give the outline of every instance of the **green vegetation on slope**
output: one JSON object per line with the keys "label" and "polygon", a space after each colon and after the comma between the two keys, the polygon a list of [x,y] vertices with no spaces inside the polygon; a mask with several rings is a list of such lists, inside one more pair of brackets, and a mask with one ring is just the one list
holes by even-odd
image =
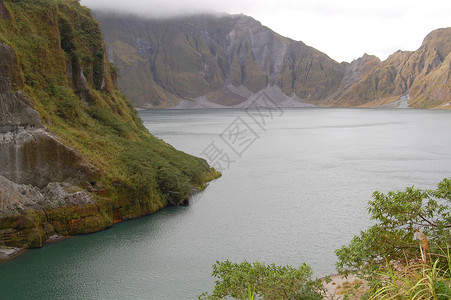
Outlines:
{"label": "green vegetation on slope", "polygon": [[175,149],[171,146],[149,134],[129,102],[115,87],[115,70],[108,64],[100,28],[88,8],[82,7],[77,0],[0,0],[0,41],[12,47],[18,59],[21,84],[18,88],[28,96],[41,116],[43,124],[65,144],[77,150],[97,168],[95,178],[91,179],[89,190],[100,206],[100,213],[95,213],[101,220],[94,225],[84,220],[82,226],[89,227],[76,230],[72,221],[86,212],[74,212],[69,208],[53,209],[54,219],[63,220],[65,229],[57,233],[83,233],[101,229],[115,221],[136,217],[154,212],[168,205],[186,204],[193,187],[203,188],[207,182],[220,175],[210,168],[205,160],[191,156]]}

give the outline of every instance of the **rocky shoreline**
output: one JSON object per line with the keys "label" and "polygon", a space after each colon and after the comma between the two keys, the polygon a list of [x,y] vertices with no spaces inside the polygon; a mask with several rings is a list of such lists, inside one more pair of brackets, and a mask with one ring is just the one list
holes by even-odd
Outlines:
{"label": "rocky shoreline", "polygon": [[[27,248],[9,247],[4,246],[0,246],[0,264],[3,262],[14,259],[23,254],[28,250]],[[55,234],[55,235],[49,237],[43,244],[47,244],[62,240],[69,238],[71,237],[69,236],[60,236]]]}
{"label": "rocky shoreline", "polygon": [[0,263],[14,258],[20,255],[25,252],[26,249],[22,248],[8,247],[3,247],[1,248],[0,249]]}
{"label": "rocky shoreline", "polygon": [[[47,244],[59,241],[70,238],[72,235],[71,234],[65,235],[54,234],[48,236],[47,240],[40,239],[41,243],[34,247],[14,247],[10,246],[0,245],[0,264],[5,261],[7,261],[15,258],[26,252],[26,250],[33,248],[40,248]],[[110,225],[106,227],[91,232],[77,233],[75,234],[84,234],[93,233],[105,230],[111,228],[115,223],[119,223],[128,220],[124,219],[122,220],[117,220]],[[194,187],[192,189],[190,197],[195,194],[203,190],[207,185],[202,188]],[[5,200],[5,195],[0,194],[0,204],[4,204]],[[2,237],[5,233],[5,230],[2,230],[0,226],[0,242]],[[40,207],[44,212],[52,209],[48,207],[46,208]],[[0,192],[2,187],[1,182],[2,176],[0,176]],[[148,215],[144,215],[136,218],[144,217]],[[21,207],[21,209],[26,209],[26,207]],[[0,215],[0,225],[2,220]],[[80,206],[82,209],[83,205]],[[188,202],[186,205],[190,203]],[[57,191],[59,190],[55,189]]]}

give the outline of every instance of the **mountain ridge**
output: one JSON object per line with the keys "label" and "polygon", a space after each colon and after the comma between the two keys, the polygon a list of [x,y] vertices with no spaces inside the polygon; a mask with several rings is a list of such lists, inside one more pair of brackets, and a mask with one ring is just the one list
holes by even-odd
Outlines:
{"label": "mountain ridge", "polygon": [[[114,61],[122,72],[123,79],[119,83],[125,92],[136,93],[138,89],[128,88],[130,81],[143,85],[144,90],[152,86],[155,90],[149,89],[144,93],[155,99],[154,107],[160,105],[163,99],[161,94],[171,97],[177,102],[181,99],[193,99],[199,96],[206,96],[209,101],[216,102],[220,97],[232,102],[241,100],[236,96],[230,97],[224,89],[230,84],[236,87],[243,85],[254,94],[269,85],[278,85],[287,95],[293,92],[315,99],[323,96],[325,90],[334,89],[338,84],[338,79],[328,81],[324,69],[331,70],[329,77],[341,77],[344,71],[342,67],[327,56],[301,42],[297,42],[276,34],[253,19],[242,15],[234,15],[217,18],[207,15],[178,19],[175,23],[171,20],[153,20],[111,17],[95,12],[95,16],[105,28],[115,28],[113,38],[104,28],[104,35]],[[119,45],[126,44],[133,48],[136,55],[131,65],[123,58],[131,52],[124,53]],[[311,76],[298,77],[298,72],[292,72],[292,68],[303,70],[308,74],[311,70]],[[132,80],[137,73],[150,80]],[[144,63],[143,58],[147,64],[144,71],[138,62]],[[133,104],[142,105],[141,98]],[[123,32],[116,29],[120,22]],[[135,29],[136,36],[130,33],[131,28]]]}
{"label": "mountain ridge", "polygon": [[[243,103],[246,99],[240,93],[236,94],[233,90],[242,86],[254,95],[276,85],[288,97],[296,96],[296,103],[306,103],[321,106],[375,106],[392,104],[408,94],[410,106],[431,108],[444,105],[450,101],[449,87],[450,80],[438,74],[446,72],[446,64],[442,66],[450,50],[448,45],[451,38],[450,28],[439,29],[430,33],[424,40],[423,45],[416,51],[395,52],[385,62],[366,54],[350,63],[338,63],[325,54],[301,42],[281,36],[252,18],[244,15],[197,15],[175,18],[155,19],[95,11],[95,15],[102,27],[110,56],[118,67],[122,77],[119,81],[119,86],[131,99],[134,105],[141,108],[160,108],[177,106],[182,100],[191,101],[203,96],[209,102],[227,107]],[[414,70],[424,59],[432,61],[424,70]],[[405,74],[410,72],[418,79],[414,85]],[[442,71],[432,75],[426,76],[440,67]],[[445,80],[445,84],[436,83]],[[432,49],[439,49],[436,54]],[[409,60],[409,65],[402,67]]]}

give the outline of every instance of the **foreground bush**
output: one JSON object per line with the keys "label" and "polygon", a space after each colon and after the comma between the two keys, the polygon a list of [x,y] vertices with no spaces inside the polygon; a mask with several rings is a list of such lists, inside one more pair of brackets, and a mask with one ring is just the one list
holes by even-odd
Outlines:
{"label": "foreground bush", "polygon": [[324,289],[320,280],[311,280],[312,270],[308,265],[303,264],[298,268],[287,266],[266,265],[258,262],[253,263],[245,262],[239,264],[226,261],[224,262],[217,262],[213,267],[213,271],[212,275],[218,279],[211,294],[205,293],[198,298],[201,299],[226,299],[230,297],[237,299],[304,299],[309,300],[322,299]]}
{"label": "foreground bush", "polygon": [[376,224],[353,238],[350,244],[335,251],[338,257],[337,270],[343,275],[353,273],[366,278],[371,283],[371,290],[367,296],[371,299],[451,299],[451,261],[449,249],[451,242],[451,179],[444,179],[435,190],[421,190],[410,187],[404,191],[390,192],[386,194],[378,192],[373,193],[374,200],[370,201],[368,210]]}
{"label": "foreground bush", "polygon": [[371,214],[371,219],[377,222],[369,229],[354,237],[349,245],[335,251],[338,257],[337,270],[342,274],[359,271],[367,275],[374,274],[381,267],[385,266],[387,261],[391,263],[400,263],[418,258],[419,244],[418,238],[426,237],[428,244],[428,249],[432,254],[441,255],[441,249],[446,249],[451,243],[451,179],[446,179],[439,183],[436,190],[421,190],[410,187],[404,191],[390,192],[385,194],[378,192],[373,193],[374,200],[370,201],[368,210]]}

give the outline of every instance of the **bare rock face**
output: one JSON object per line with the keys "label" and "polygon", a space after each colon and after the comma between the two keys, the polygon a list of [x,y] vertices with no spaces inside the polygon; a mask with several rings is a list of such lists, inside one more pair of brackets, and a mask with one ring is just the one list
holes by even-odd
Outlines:
{"label": "bare rock face", "polygon": [[120,71],[119,85],[135,106],[146,108],[175,106],[182,100],[192,100],[203,95],[208,102],[229,107],[242,103],[247,99],[233,92],[242,86],[254,94],[264,90],[268,87],[278,87],[288,96],[294,95],[301,99],[315,104],[337,89],[346,69],[323,53],[301,42],[282,37],[252,18],[244,15],[231,15],[217,16],[201,15],[169,20],[160,19],[152,20],[131,16],[119,15],[97,12],[96,17],[102,26],[109,54]]}
{"label": "bare rock face", "polygon": [[35,129],[27,129],[22,126],[12,131],[0,133],[0,174],[17,183],[24,184],[30,184],[42,188],[46,186],[49,182],[58,181],[56,182],[69,181],[79,184],[91,180],[95,177],[96,169],[88,163],[75,151],[60,142],[51,134],[41,128]]}
{"label": "bare rock face", "polygon": [[18,90],[23,84],[19,74],[17,60],[14,52],[12,48],[4,43],[0,42],[0,125],[0,133],[5,133],[15,131],[21,128],[25,129],[30,128],[43,128],[39,113],[32,108],[32,104],[30,100]]}
{"label": "bare rock face", "polygon": [[0,214],[8,214],[24,212],[25,210],[33,207],[36,208],[41,208],[39,203],[43,203],[45,199],[44,197],[38,188],[28,185],[20,185],[13,182],[9,180],[2,176],[0,176]]}
{"label": "bare rock face", "polygon": [[233,91],[242,86],[255,95],[269,87],[277,87],[288,97],[294,96],[307,103],[324,106],[367,106],[372,107],[393,103],[405,96],[412,107],[440,107],[450,102],[449,81],[446,74],[447,66],[445,60],[451,50],[451,28],[444,28],[433,31],[425,38],[422,46],[416,51],[397,51],[382,63],[376,56],[366,55],[350,63],[338,63],[323,53],[300,42],[279,35],[250,17],[243,15],[201,15],[169,19],[147,19],[135,16],[98,12],[96,16],[103,29],[110,56],[120,71],[119,85],[135,106],[143,108],[181,106],[195,106],[200,103],[190,104],[183,100],[205,99],[206,107],[218,105],[225,107],[236,107],[247,100],[239,93]]}
{"label": "bare rock face", "polygon": [[[408,104],[413,107],[422,108],[433,108],[448,104],[451,100],[451,94],[448,57],[451,52],[451,28],[443,28],[432,31],[425,39],[421,47],[415,51],[398,51],[389,56],[385,61],[369,65],[368,71],[363,72],[361,76],[357,76],[352,85],[344,89],[339,88],[339,93],[332,95],[330,104],[340,106],[349,105],[356,106],[377,101],[376,105],[395,101],[408,94]],[[354,61],[348,68],[349,72],[353,67]],[[356,62],[365,58],[364,56]],[[346,75],[344,81],[348,80]]]}
{"label": "bare rock face", "polygon": [[451,51],[446,57],[441,65],[435,70],[418,79],[412,87],[410,91],[411,95],[415,98],[410,102],[414,105],[421,107],[424,105],[423,99],[437,99],[434,105],[438,105],[447,106],[451,101]]}
{"label": "bare rock face", "polygon": [[61,143],[54,135],[46,131],[41,122],[39,113],[32,108],[32,104],[28,98],[19,91],[14,92],[13,89],[21,87],[21,81],[17,71],[17,62],[13,50],[4,43],[0,43],[0,155],[0,174],[13,182],[21,184],[30,184],[43,189],[49,182],[71,180],[82,182],[86,181],[95,176],[96,169],[87,162],[74,150]]}
{"label": "bare rock face", "polygon": [[[18,70],[17,59],[14,52],[12,48],[5,44],[0,42],[0,91],[5,92],[11,88],[16,89],[22,86],[22,82]],[[2,1],[0,5],[3,5]]]}
{"label": "bare rock face", "polygon": [[67,183],[51,182],[42,190],[47,199],[47,201],[51,206],[57,207],[66,205],[71,206],[95,204],[92,198],[83,191],[81,191],[75,187]]}
{"label": "bare rock face", "polygon": [[87,193],[68,183],[52,182],[47,185],[44,189],[40,189],[34,186],[15,183],[0,175],[0,215],[10,215],[26,213],[29,209],[38,210],[68,206],[79,206],[96,204]]}
{"label": "bare rock face", "polygon": [[0,19],[8,19],[10,18],[10,14],[5,5],[3,1],[4,0],[0,0]]}
{"label": "bare rock face", "polygon": [[[23,95],[20,91],[14,92],[8,88],[0,88],[0,133],[16,131],[20,128],[23,129],[33,129],[44,128],[41,122],[39,113],[32,108],[29,99]],[[0,56],[1,54],[1,48],[0,50]],[[1,83],[2,78],[0,78]]]}

